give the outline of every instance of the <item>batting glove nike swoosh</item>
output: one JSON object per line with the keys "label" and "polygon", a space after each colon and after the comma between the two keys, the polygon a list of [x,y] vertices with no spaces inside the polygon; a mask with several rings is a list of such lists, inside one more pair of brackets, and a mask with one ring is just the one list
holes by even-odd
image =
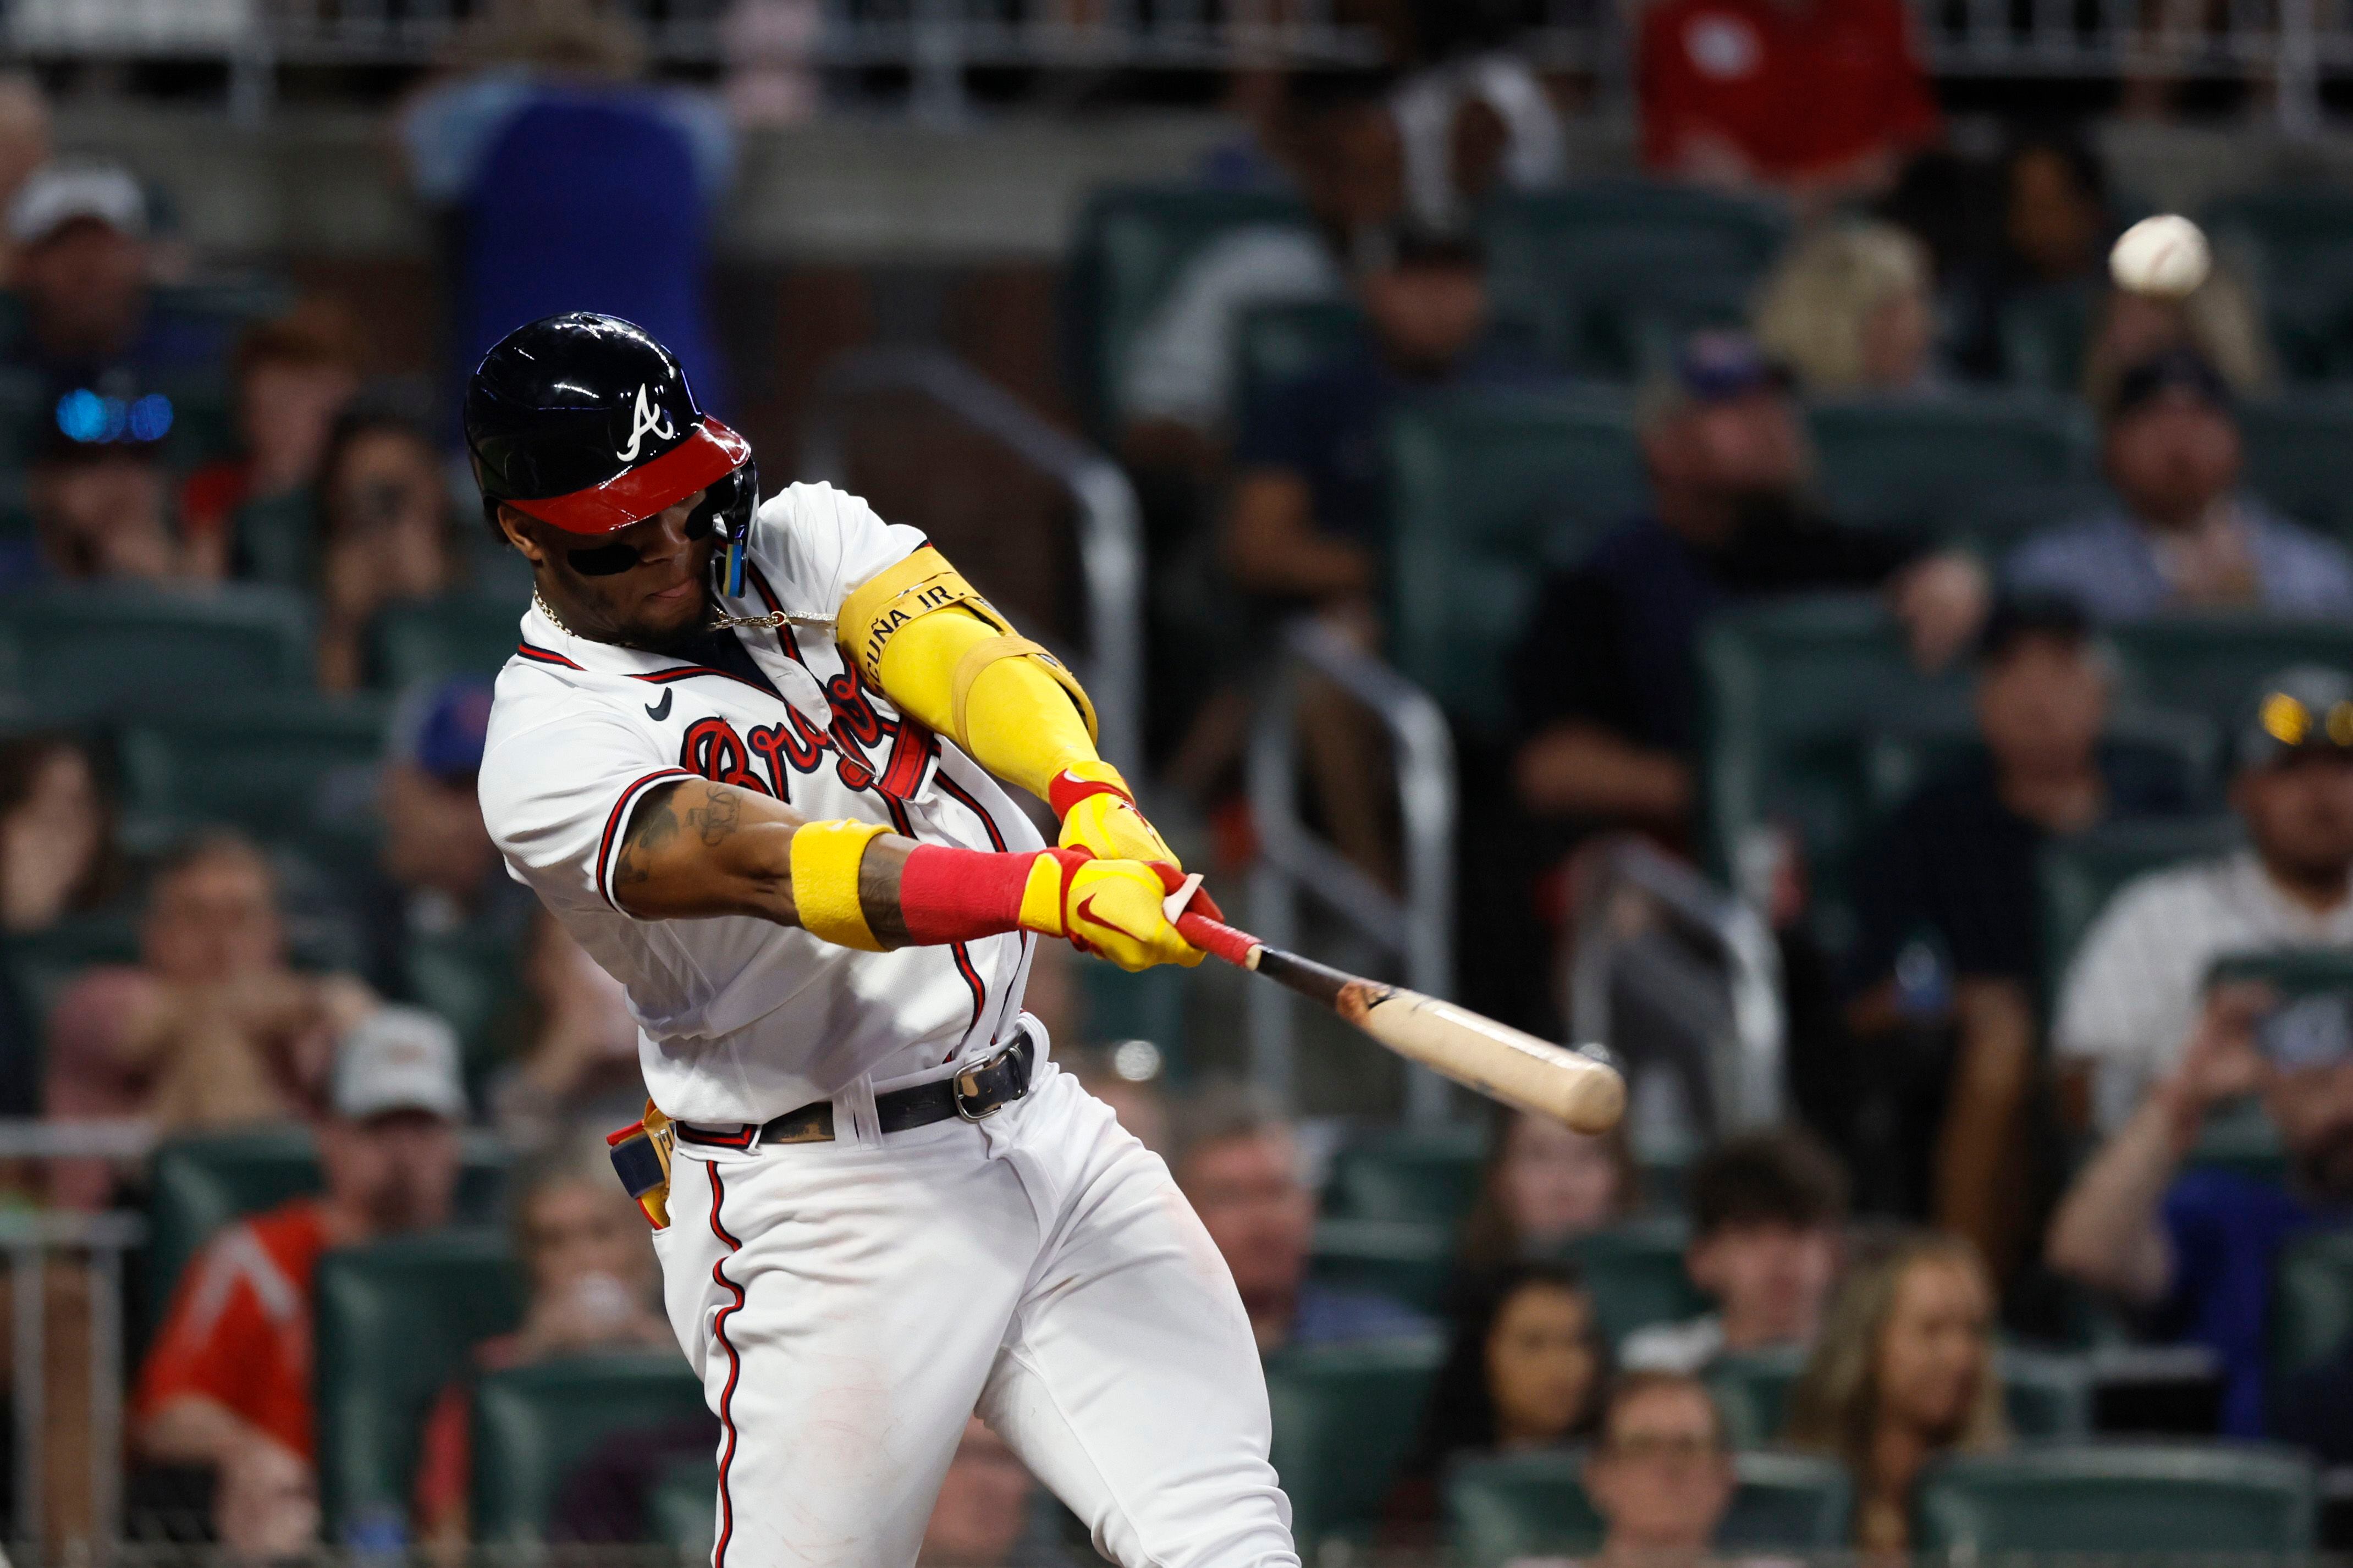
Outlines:
{"label": "batting glove nike swoosh", "polygon": [[1025,887],[1020,917],[1022,929],[1068,939],[1082,952],[1097,954],[1132,973],[1168,963],[1192,968],[1202,961],[1205,952],[1187,942],[1166,917],[1162,905],[1167,894],[1182,885],[1183,878],[1171,866],[1123,859],[1097,858],[1082,850],[1049,850],[1037,856]]}

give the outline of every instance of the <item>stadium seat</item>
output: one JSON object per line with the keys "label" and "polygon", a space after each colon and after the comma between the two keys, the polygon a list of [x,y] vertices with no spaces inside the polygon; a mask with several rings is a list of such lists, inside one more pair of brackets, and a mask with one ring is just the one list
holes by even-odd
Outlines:
{"label": "stadium seat", "polygon": [[1360,343],[1366,326],[1362,310],[1350,300],[1327,300],[1253,307],[1244,314],[1236,341],[1235,386],[1230,405],[1246,425],[1270,392],[1299,378]]}
{"label": "stadium seat", "polygon": [[689,1558],[708,1559],[716,1532],[716,1463],[711,1459],[679,1460],[667,1467],[655,1485],[647,1503],[647,1535],[649,1542],[671,1546]]}
{"label": "stadium seat", "polygon": [[1107,963],[1086,963],[1076,972],[1084,1001],[1087,1037],[1103,1042],[1141,1038],[1152,1043],[1162,1052],[1170,1078],[1181,1079],[1186,1067],[1184,1055],[1188,984],[1181,971],[1166,966],[1132,973]]}
{"label": "stadium seat", "polygon": [[1314,1278],[1329,1286],[1384,1295],[1426,1313],[1440,1312],[1456,1259],[1451,1230],[1443,1225],[1365,1218],[1326,1218],[1316,1224],[1309,1265]]}
{"label": "stadium seat", "polygon": [[2153,1553],[2307,1552],[2316,1545],[2317,1481],[2309,1458],[2289,1450],[2218,1445],[2103,1444],[2022,1449],[2010,1454],[1957,1457],[1937,1465],[1923,1478],[1917,1496],[1915,1549],[1963,1554],[2043,1552]]}
{"label": "stadium seat", "polygon": [[2344,455],[2353,448],[2353,395],[2333,388],[2241,403],[2237,411],[2245,457],[2242,484],[2280,511],[2343,540],[2353,539],[2353,497],[2344,480]]}
{"label": "stadium seat", "polygon": [[2326,1360],[2342,1349],[2353,1335],[2353,1232],[2318,1230],[2298,1237],[2283,1251],[2276,1268],[2270,1343],[2273,1372],[2283,1379]]}
{"label": "stadium seat", "polygon": [[[148,1205],[147,1300],[150,1327],[160,1319],[186,1265],[216,1230],[234,1220],[321,1190],[322,1181],[311,1131],[299,1126],[185,1137],[164,1143],[154,1154]],[[508,1162],[507,1152],[492,1138],[469,1138],[458,1198],[459,1214],[487,1219],[497,1213]]]}
{"label": "stadium seat", "polygon": [[464,929],[447,932],[409,935],[402,955],[412,998],[446,1019],[459,1036],[469,1086],[478,1089],[496,1065],[497,1026],[507,1019],[524,994],[519,945],[501,932]]}
{"label": "stadium seat", "polygon": [[1064,289],[1065,349],[1073,363],[1071,382],[1077,388],[1090,429],[1101,438],[1115,435],[1123,421],[1117,397],[1120,379],[1134,340],[1194,255],[1225,233],[1259,225],[1310,229],[1310,216],[1295,198],[1266,191],[1223,191],[1185,186],[1121,186],[1095,193],[1080,217]]}
{"label": "stadium seat", "polygon": [[248,584],[233,584],[185,593],[131,585],[61,586],[0,598],[0,634],[16,689],[59,716],[89,715],[158,695],[202,695],[208,700],[248,693],[306,689],[311,679],[311,621],[308,601],[290,591]]}
{"label": "stadium seat", "polygon": [[1464,391],[1420,401],[1398,415],[1390,432],[1392,574],[1395,605],[1392,655],[1404,674],[1431,691],[1451,714],[1485,732],[1500,732],[1509,719],[1508,654],[1524,629],[1544,565],[1570,563],[1604,531],[1637,513],[1644,495],[1630,417],[1620,400],[1587,389],[1540,395]]}
{"label": "stadium seat", "polygon": [[2021,392],[1824,403],[1809,409],[1809,419],[1827,500],[1841,518],[1931,535],[1971,535],[1997,547],[2049,521],[2077,496],[2091,469],[2091,431],[2076,407],[2058,398]]}
{"label": "stadium seat", "polygon": [[230,521],[233,553],[241,575],[247,580],[306,594],[312,590],[317,581],[318,518],[312,497],[306,489],[250,500],[237,510]]}
{"label": "stadium seat", "polygon": [[[543,1541],[565,1479],[607,1435],[662,1426],[704,1411],[703,1386],[675,1352],[586,1357],[489,1373],[479,1381],[474,1394],[472,1529],[476,1542],[522,1544]],[[713,1493],[704,1490],[702,1509],[707,1527]]]}
{"label": "stadium seat", "polygon": [[1434,1130],[1393,1129],[1345,1144],[1333,1158],[1323,1195],[1326,1211],[1335,1216],[1434,1223],[1451,1227],[1459,1225],[1474,1204],[1487,1142],[1486,1129],[1475,1123],[1459,1123]]}
{"label": "stadium seat", "polygon": [[2111,627],[2108,634],[2119,655],[2129,693],[2150,703],[2204,715],[2225,735],[2233,734],[2243,719],[2243,708],[2258,680],[2287,666],[2309,662],[2353,670],[2353,625],[2317,621],[2283,621],[2252,614],[2177,615]]}
{"label": "stadium seat", "polygon": [[1803,840],[1817,922],[1834,951],[1844,944],[1846,867],[1870,812],[1869,752],[1875,741],[1887,736],[1957,736],[1970,732],[1962,677],[1926,678],[1912,666],[1894,622],[1877,599],[1863,595],[1795,598],[1717,617],[1701,640],[1703,842],[1709,868],[1728,879],[1746,843],[1778,822],[1792,826]]}
{"label": "stadium seat", "polygon": [[2263,310],[2269,334],[2284,374],[2298,381],[2324,381],[2353,374],[2353,195],[2333,185],[2309,182],[2242,193],[2212,205],[2203,219],[2219,253],[2240,269]]}
{"label": "stadium seat", "polygon": [[471,1346],[513,1328],[521,1316],[519,1280],[502,1230],[448,1230],[330,1252],[321,1259],[316,1279],[314,1334],[320,1502],[331,1539],[343,1537],[356,1522],[406,1518],[420,1435],[432,1402],[450,1380],[469,1371]]}
{"label": "stadium seat", "polygon": [[1707,1310],[1708,1302],[1690,1281],[1683,1263],[1688,1231],[1680,1219],[1635,1220],[1573,1239],[1563,1247],[1563,1255],[1575,1262],[1594,1301],[1595,1314],[1605,1337],[1613,1347],[1637,1328],[1690,1318]]}
{"label": "stadium seat", "polygon": [[[2006,1350],[1999,1355],[1998,1369],[2004,1393],[2005,1415],[2014,1433],[2033,1439],[2082,1439],[2091,1429],[2093,1379],[2091,1363],[2084,1357]],[[1794,1351],[1767,1351],[1723,1358],[1707,1374],[1736,1444],[1744,1448],[1770,1445],[1782,1435],[1789,1391],[1804,1368],[1804,1353]]]}
{"label": "stadium seat", "polygon": [[2127,882],[2147,872],[2227,851],[2243,841],[2243,830],[2236,816],[2219,816],[2117,822],[2046,844],[2040,856],[2041,902],[2047,974],[2060,978],[2084,932],[2116,891]]}
{"label": "stadium seat", "polygon": [[[1588,1556],[1599,1547],[1604,1527],[1581,1486],[1582,1452],[1554,1450],[1465,1460],[1451,1468],[1445,1488],[1451,1545],[1466,1568],[1493,1568],[1520,1560]],[[1725,1552],[1832,1552],[1846,1543],[1852,1489],[1841,1467],[1827,1459],[1797,1454],[1743,1452],[1734,1458],[1739,1486],[1715,1542]]]}
{"label": "stadium seat", "polygon": [[1375,1521],[1381,1500],[1419,1434],[1422,1408],[1443,1354],[1443,1345],[1435,1340],[1280,1352],[1266,1359],[1266,1375],[1272,1418],[1272,1461],[1293,1509],[1293,1531],[1307,1558],[1327,1536],[1364,1536]]}
{"label": "stadium seat", "polygon": [[462,592],[430,600],[387,608],[372,627],[374,675],[379,687],[398,692],[417,682],[464,674],[492,680],[517,647],[522,607],[514,597]]}
{"label": "stadium seat", "polygon": [[2073,395],[2082,384],[2084,354],[2090,337],[2099,293],[2090,283],[2079,282],[2042,288],[2018,294],[2006,303],[1997,328],[2010,384],[2060,395]]}
{"label": "stadium seat", "polygon": [[1648,361],[1671,352],[1679,335],[1697,326],[1741,322],[1754,288],[1770,266],[1788,232],[1788,217],[1767,204],[1692,186],[1625,179],[1505,196],[1493,204],[1484,222],[1492,295],[1502,312],[1536,322],[1550,355],[1583,374],[1625,380],[1640,374]]}
{"label": "stadium seat", "polygon": [[125,810],[159,838],[205,824],[231,823],[267,839],[309,844],[365,837],[374,826],[368,809],[385,737],[385,706],[372,698],[227,691],[208,701],[168,711],[150,703],[119,732]]}

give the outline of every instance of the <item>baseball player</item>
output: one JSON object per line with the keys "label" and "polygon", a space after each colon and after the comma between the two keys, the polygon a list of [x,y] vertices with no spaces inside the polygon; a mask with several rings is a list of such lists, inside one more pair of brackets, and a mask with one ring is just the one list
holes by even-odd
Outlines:
{"label": "baseball player", "polygon": [[[1269,1408],[1250,1328],[1227,1268],[1163,1166],[1050,1059],[1050,1041],[1020,1005],[1033,942],[1060,938],[1130,969],[1200,961],[1162,911],[1181,876],[1118,773],[1095,756],[1092,706],[1068,669],[1007,624],[920,535],[826,485],[794,485],[760,505],[747,442],[698,409],[675,357],[628,321],[574,313],[520,327],[485,356],[467,393],[465,433],[491,521],[535,574],[519,649],[500,676],[479,786],[488,824],[510,867],[629,994],[650,1105],[617,1155],[656,1225],[670,1319],[722,1425],[714,1568],[904,1568],[969,1415],[976,1409],[1123,1564],[1296,1564],[1285,1501],[1268,1460]],[[1047,799],[1060,820],[1060,846],[1046,847],[998,780]]]}

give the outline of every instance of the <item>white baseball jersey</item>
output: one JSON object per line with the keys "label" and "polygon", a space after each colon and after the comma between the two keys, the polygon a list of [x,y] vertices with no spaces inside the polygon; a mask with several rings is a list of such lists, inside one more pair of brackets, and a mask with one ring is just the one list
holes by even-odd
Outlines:
{"label": "white baseball jersey", "polygon": [[[499,677],[479,785],[486,822],[513,876],[532,888],[584,948],[628,989],[649,1095],[671,1118],[700,1123],[760,1122],[816,1100],[837,1100],[854,1129],[872,1092],[940,1076],[1011,1036],[1035,937],[1018,932],[967,943],[861,953],[754,917],[642,921],[620,910],[611,881],[632,810],[659,784],[696,775],[782,798],[809,820],[860,818],[924,841],[990,851],[1042,848],[1039,834],[994,779],[951,742],[902,715],[842,658],[828,627],[796,626],[734,633],[776,691],[714,667],[568,636],[534,605],[522,618],[521,647]],[[794,485],[760,507],[750,528],[745,596],[724,604],[730,614],[834,616],[847,593],[923,545],[917,530],[884,523],[864,501],[824,485]]]}

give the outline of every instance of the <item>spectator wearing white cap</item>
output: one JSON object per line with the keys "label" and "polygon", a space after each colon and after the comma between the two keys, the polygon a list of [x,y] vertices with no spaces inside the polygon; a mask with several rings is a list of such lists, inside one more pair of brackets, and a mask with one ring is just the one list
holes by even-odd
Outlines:
{"label": "spectator wearing white cap", "polygon": [[346,1031],[336,1047],[329,1113],[317,1140],[324,1190],[237,1223],[213,1237],[179,1279],[167,1317],[142,1367],[132,1409],[133,1448],[149,1463],[211,1468],[218,1475],[214,1522],[220,1543],[235,1552],[288,1554],[311,1543],[318,1530],[310,1349],[315,1268],[324,1252],[437,1227],[449,1219],[459,1165],[458,1126],[466,1110],[455,1035],[442,1019],[417,1009],[387,1006]]}
{"label": "spectator wearing white cap", "polygon": [[35,171],[6,208],[7,234],[16,249],[13,283],[26,303],[26,331],[9,351],[8,359],[61,387],[101,387],[111,372],[216,371],[227,363],[227,327],[155,310],[150,285],[149,219],[145,195],[135,177],[118,164],[57,161]]}

